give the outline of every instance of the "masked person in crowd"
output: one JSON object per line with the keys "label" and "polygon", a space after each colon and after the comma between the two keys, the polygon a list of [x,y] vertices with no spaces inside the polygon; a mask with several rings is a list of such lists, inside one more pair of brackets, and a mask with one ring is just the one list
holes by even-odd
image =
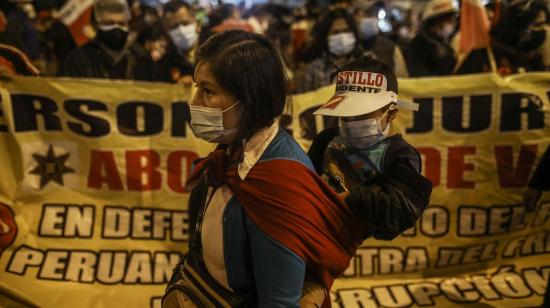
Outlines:
{"label": "masked person in crowd", "polygon": [[374,228],[369,235],[379,239],[390,240],[413,226],[429,202],[432,187],[431,182],[421,175],[421,159],[419,153],[398,134],[393,131],[392,123],[400,108],[416,110],[418,105],[397,100],[398,85],[395,75],[386,64],[373,58],[365,57],[345,65],[335,74],[336,82],[336,92],[332,98],[313,114],[339,118],[339,126],[326,129],[315,138],[308,153],[318,173],[338,192],[357,217],[364,220]]}
{"label": "masked person in crowd", "polygon": [[141,80],[151,80],[152,74],[152,61],[147,58],[140,58],[135,50],[129,37],[128,23],[130,18],[129,6],[125,0],[99,0],[94,3],[93,10],[93,24],[96,34],[93,40],[74,50],[69,54],[58,75],[73,77],[101,78],[116,79]]}
{"label": "masked person in crowd", "polygon": [[[23,52],[32,60],[38,59],[41,53],[41,48],[40,35],[33,24],[36,17],[36,11],[31,0],[2,0],[11,4],[5,6],[5,21],[3,22],[0,16],[0,32],[5,32],[0,34],[0,42],[17,48]],[[2,25],[4,23],[5,31],[1,31]]]}
{"label": "masked person in crowd", "polygon": [[412,41],[407,52],[407,64],[410,77],[435,76],[448,75],[452,74],[456,64],[456,60],[454,51],[450,44],[452,37],[455,32],[457,24],[457,9],[454,5],[452,0],[431,0],[424,11],[422,24],[419,31]]}
{"label": "masked person in crowd", "polygon": [[193,54],[198,42],[198,34],[199,28],[195,19],[195,13],[191,6],[180,0],[171,0],[164,5],[164,14],[163,21],[165,29],[171,39],[167,47],[166,53],[157,63],[157,72],[154,80],[158,81],[176,83],[180,83],[188,85],[192,85],[193,59]]}
{"label": "masked person in crowd", "polygon": [[190,107],[191,117],[190,126],[197,137],[220,145],[208,157],[195,165],[193,174],[186,185],[194,186],[189,199],[190,236],[188,253],[175,269],[163,300],[163,307],[310,307],[309,303],[300,303],[301,294],[308,294],[307,285],[312,282],[323,287],[318,305],[324,302],[330,306],[330,298],[323,296],[330,290],[333,280],[345,270],[366,233],[366,227],[355,220],[348,208],[339,200],[338,196],[315,172],[307,155],[295,141],[278,123],[287,101],[288,87],[283,63],[273,44],[260,35],[240,30],[232,30],[213,35],[199,47],[196,55],[194,75],[197,91]]}
{"label": "masked person in crowd", "polygon": [[512,2],[508,8],[503,12],[502,17],[491,33],[492,40],[491,45],[492,45],[499,72],[504,75],[521,71],[541,71],[545,70],[545,66],[543,56],[540,51],[544,44],[549,44],[545,27],[548,21],[548,17],[549,13],[546,1],[542,0],[523,0]]}
{"label": "masked person in crowd", "polygon": [[381,8],[384,8],[378,2],[373,4],[364,2],[362,1],[357,3],[355,7],[355,16],[358,22],[358,27],[360,42],[365,52],[384,62],[394,69],[395,75],[398,77],[408,77],[407,69],[404,57],[400,48],[388,38],[380,32],[378,13]]}
{"label": "masked person in crowd", "polygon": [[[344,64],[358,57],[362,56],[363,51],[359,43],[357,27],[354,17],[345,9],[336,9],[330,11],[323,16],[316,28],[313,32],[315,36],[313,41],[306,52],[308,58],[314,58],[314,60],[295,72],[293,82],[293,92],[300,93],[310,91],[330,84],[330,75],[337,70]],[[314,57],[312,53],[316,54]]]}

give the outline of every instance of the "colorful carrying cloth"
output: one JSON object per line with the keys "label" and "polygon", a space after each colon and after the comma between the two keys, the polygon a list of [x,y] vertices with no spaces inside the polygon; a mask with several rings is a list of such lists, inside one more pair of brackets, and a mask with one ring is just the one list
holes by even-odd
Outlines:
{"label": "colorful carrying cloth", "polygon": [[[367,234],[367,227],[354,217],[351,211],[332,189],[314,172],[299,162],[286,159],[278,159],[259,161],[252,169],[244,181],[240,179],[235,163],[227,168],[229,160],[224,150],[216,150],[198,164],[188,183],[196,182],[202,175],[206,176],[211,186],[218,187],[224,184],[229,187],[243,207],[245,213],[262,231],[295,253],[304,260],[308,271],[306,279],[312,279],[330,290],[334,280],[346,270],[351,259]],[[328,295],[322,307],[330,307],[330,299]]]}

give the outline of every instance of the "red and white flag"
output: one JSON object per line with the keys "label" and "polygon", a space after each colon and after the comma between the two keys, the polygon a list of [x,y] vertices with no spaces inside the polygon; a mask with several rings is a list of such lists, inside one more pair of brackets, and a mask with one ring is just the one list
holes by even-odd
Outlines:
{"label": "red and white flag", "polygon": [[460,40],[459,51],[462,53],[468,53],[475,49],[485,48],[489,47],[490,41],[490,22],[484,7],[479,0],[462,0],[462,4],[460,18]]}
{"label": "red and white flag", "polygon": [[59,18],[63,24],[65,24],[69,29],[77,45],[79,46],[87,42],[89,38],[85,33],[84,28],[90,24],[93,2],[94,4],[94,0],[68,0],[63,6],[59,12]]}

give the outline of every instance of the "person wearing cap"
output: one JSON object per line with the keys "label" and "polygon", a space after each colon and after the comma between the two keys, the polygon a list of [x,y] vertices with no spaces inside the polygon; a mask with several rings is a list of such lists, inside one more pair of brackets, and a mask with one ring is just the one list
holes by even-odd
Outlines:
{"label": "person wearing cap", "polygon": [[407,53],[407,64],[409,73],[411,77],[435,76],[450,75],[454,70],[456,63],[456,59],[454,51],[451,45],[451,39],[456,30],[457,22],[457,9],[454,5],[453,0],[432,0],[428,4],[422,17],[423,20],[418,33],[412,40]]}
{"label": "person wearing cap", "polygon": [[421,159],[419,153],[399,135],[392,130],[392,121],[396,118],[399,108],[417,110],[417,104],[402,102],[397,99],[398,86],[396,78],[392,71],[384,62],[368,57],[349,63],[336,73],[336,94],[313,114],[339,118],[339,126],[324,130],[314,140],[308,153],[318,173],[337,191],[359,220],[363,220],[372,227],[369,235],[377,239],[390,240],[413,226],[429,202],[432,186],[431,182],[421,175]]}
{"label": "person wearing cap", "polygon": [[98,0],[94,3],[92,15],[92,24],[96,33],[94,39],[74,50],[68,55],[59,72],[59,76],[76,77],[137,80],[152,80],[152,60],[139,56],[129,32],[130,11],[126,0]]}

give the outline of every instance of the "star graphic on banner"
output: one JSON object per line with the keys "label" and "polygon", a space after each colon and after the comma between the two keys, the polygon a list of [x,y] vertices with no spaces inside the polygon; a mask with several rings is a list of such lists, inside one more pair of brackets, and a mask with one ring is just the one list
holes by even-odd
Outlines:
{"label": "star graphic on banner", "polygon": [[38,166],[29,173],[31,174],[35,174],[40,176],[40,190],[51,181],[53,181],[63,186],[63,174],[68,173],[75,173],[74,169],[66,166],[65,164],[67,160],[70,155],[69,153],[58,156],[55,155],[54,150],[50,143],[46,156],[41,155],[37,154],[32,154],[33,158],[35,159],[38,164]]}

